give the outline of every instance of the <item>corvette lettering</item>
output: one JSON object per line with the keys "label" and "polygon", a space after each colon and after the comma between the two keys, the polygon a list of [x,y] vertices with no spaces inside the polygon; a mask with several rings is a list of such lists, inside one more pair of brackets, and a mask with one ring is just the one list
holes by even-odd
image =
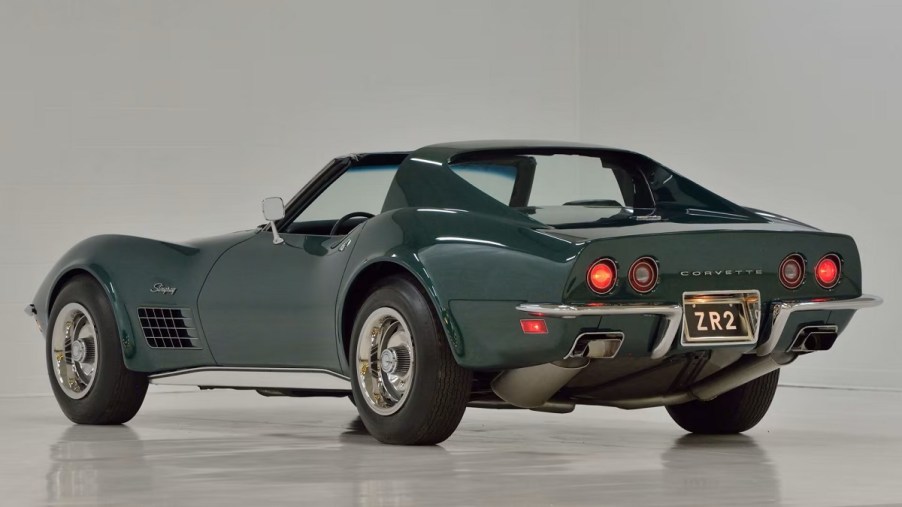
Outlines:
{"label": "corvette lettering", "polygon": [[161,283],[156,283],[150,290],[151,293],[158,293],[166,295],[174,295],[178,288],[167,286]]}
{"label": "corvette lettering", "polygon": [[749,275],[763,275],[763,269],[742,269],[740,270],[719,270],[697,271],[681,271],[680,275],[685,277],[718,276]]}

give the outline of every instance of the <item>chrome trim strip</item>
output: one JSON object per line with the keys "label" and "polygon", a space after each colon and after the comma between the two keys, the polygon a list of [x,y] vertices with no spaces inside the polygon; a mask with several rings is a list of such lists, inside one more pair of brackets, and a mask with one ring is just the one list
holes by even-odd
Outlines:
{"label": "chrome trim strip", "polygon": [[756,352],[758,356],[765,356],[773,352],[792,314],[803,311],[848,310],[856,310],[879,306],[883,301],[881,297],[870,295],[863,295],[857,298],[847,299],[790,301],[772,303],[770,332],[766,340],[757,347]]}
{"label": "chrome trim strip", "polygon": [[651,352],[651,357],[656,359],[664,357],[671,348],[676,336],[679,331],[682,318],[682,308],[678,305],[620,305],[602,304],[580,305],[532,304],[519,304],[516,309],[531,315],[561,318],[574,318],[582,316],[629,315],[655,315],[664,318],[667,324],[664,330],[660,335]]}
{"label": "chrome trim strip", "polygon": [[237,388],[264,388],[351,390],[350,381],[347,377],[325,369],[307,368],[261,368],[239,367],[199,367],[168,372],[149,376],[150,383],[160,385],[178,385]]}

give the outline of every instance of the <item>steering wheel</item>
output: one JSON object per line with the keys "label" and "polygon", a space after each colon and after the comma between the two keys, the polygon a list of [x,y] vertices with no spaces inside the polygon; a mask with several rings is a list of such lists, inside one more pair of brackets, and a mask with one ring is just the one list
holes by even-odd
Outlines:
{"label": "steering wheel", "polygon": [[369,219],[374,217],[374,215],[370,213],[366,212],[353,212],[345,215],[338,219],[330,231],[330,236],[335,236],[338,232],[344,223],[353,218],[362,218]]}

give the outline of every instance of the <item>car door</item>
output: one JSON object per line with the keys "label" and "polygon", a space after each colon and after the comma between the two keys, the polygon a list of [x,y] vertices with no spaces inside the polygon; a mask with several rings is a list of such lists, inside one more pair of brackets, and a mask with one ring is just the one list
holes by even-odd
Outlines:
{"label": "car door", "polygon": [[[289,213],[279,226],[282,243],[275,245],[272,231],[265,230],[224,253],[211,270],[200,294],[198,304],[201,323],[216,363],[226,366],[281,367],[314,367],[339,371],[336,320],[336,306],[340,283],[354,245],[347,236],[358,232],[365,219],[356,218],[342,222],[340,230],[331,231],[340,217],[355,212],[379,213],[397,165],[350,167],[310,202],[293,217]],[[306,198],[302,192],[288,208],[297,200]]]}
{"label": "car door", "polygon": [[264,231],[227,251],[215,264],[201,293],[198,305],[202,324],[212,353],[218,364],[233,366],[284,366],[338,368],[335,342],[335,304],[339,284],[351,250],[337,248],[342,239],[325,235],[283,234],[284,243],[275,245],[271,233]]}

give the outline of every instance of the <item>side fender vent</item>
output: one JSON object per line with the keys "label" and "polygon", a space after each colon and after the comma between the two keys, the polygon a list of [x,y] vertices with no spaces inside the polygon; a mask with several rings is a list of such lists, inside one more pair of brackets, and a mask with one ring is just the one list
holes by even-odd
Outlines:
{"label": "side fender vent", "polygon": [[145,339],[150,347],[157,348],[200,349],[198,336],[192,310],[185,308],[142,307],[138,309],[138,314]]}

